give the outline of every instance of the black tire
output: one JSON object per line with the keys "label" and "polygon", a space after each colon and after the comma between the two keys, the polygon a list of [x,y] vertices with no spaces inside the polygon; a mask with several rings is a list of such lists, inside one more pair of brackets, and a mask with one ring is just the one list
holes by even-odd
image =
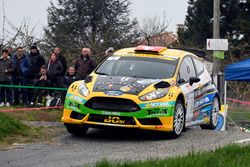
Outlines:
{"label": "black tire", "polygon": [[185,108],[183,102],[181,100],[177,100],[176,103],[174,111],[174,115],[173,130],[170,134],[172,138],[176,138],[180,136],[182,132],[183,130],[184,132],[185,126]]}
{"label": "black tire", "polygon": [[86,133],[88,129],[88,127],[84,126],[75,125],[71,124],[65,124],[67,131],[71,134],[77,136],[84,136]]}
{"label": "black tire", "polygon": [[215,129],[218,123],[218,117],[219,109],[219,105],[220,105],[218,97],[217,96],[213,99],[212,108],[212,112],[210,114],[210,120],[209,122],[211,123],[207,124],[201,125],[199,126],[203,129],[211,129],[211,130]]}

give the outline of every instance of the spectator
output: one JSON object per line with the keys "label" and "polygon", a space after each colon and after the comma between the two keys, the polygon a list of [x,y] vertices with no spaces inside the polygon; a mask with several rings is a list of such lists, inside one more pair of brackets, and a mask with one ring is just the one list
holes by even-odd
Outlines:
{"label": "spectator", "polygon": [[53,51],[50,55],[50,57],[49,61],[47,65],[47,71],[48,77],[51,82],[51,86],[56,87],[61,87],[62,85],[62,78],[60,74],[62,74],[63,68],[63,67],[60,61],[57,60],[57,57],[55,53]]}
{"label": "spectator", "polygon": [[54,53],[56,54],[58,62],[59,61],[60,61],[63,67],[62,73],[59,75],[62,77],[66,74],[67,66],[67,62],[64,56],[62,55],[61,50],[59,47],[57,47],[54,49]]}
{"label": "spectator", "polygon": [[113,47],[109,47],[105,52],[106,57],[112,56],[114,53],[114,48]]}
{"label": "spectator", "polygon": [[80,79],[79,78],[76,74],[76,71],[74,67],[72,66],[71,65],[68,69],[67,73],[66,74],[63,79],[63,83],[65,88],[68,88],[70,85],[72,83]]}
{"label": "spectator", "polygon": [[[9,56],[8,55],[9,53],[7,49],[4,49],[2,52],[2,56],[0,58],[0,84],[9,85],[11,84],[11,74],[13,71],[13,70],[11,66],[11,61]],[[6,104],[7,108],[8,107],[10,106],[11,102],[11,89],[6,87],[0,87],[0,107],[4,106]],[[5,104],[5,99],[6,101],[6,103]]]}
{"label": "spectator", "polygon": [[[12,72],[13,80],[13,84],[16,85],[26,85],[27,82],[28,84],[28,77],[30,73],[29,72],[30,67],[30,63],[27,55],[25,55],[22,47],[18,47],[16,50],[16,53],[17,54],[13,55],[12,59],[13,73]],[[22,101],[22,102],[24,105],[28,105],[27,92],[27,90],[25,89],[21,89]],[[14,104],[17,105],[20,103],[19,100],[19,89],[15,88],[14,91]]]}
{"label": "spectator", "polygon": [[[50,86],[50,82],[47,75],[47,70],[45,65],[41,66],[39,75],[38,80],[35,80],[34,85],[34,86],[43,87],[48,87]],[[40,89],[36,89],[33,96],[32,101],[32,103],[30,104],[34,105],[37,99],[37,105],[35,105],[39,107],[43,106],[42,102],[44,95],[45,97],[48,93],[48,91],[46,90]]]}
{"label": "spectator", "polygon": [[44,64],[45,66],[45,59],[41,56],[39,51],[37,47],[38,46],[33,45],[32,47],[31,45],[30,54],[28,55],[30,62],[30,74],[31,72],[30,78],[33,79],[38,78],[40,71],[41,68]]}
{"label": "spectator", "polygon": [[10,45],[9,47],[7,47],[9,57],[11,58],[13,54],[13,49]]}
{"label": "spectator", "polygon": [[[71,65],[68,69],[67,73],[66,74],[63,79],[63,84],[65,88],[67,88],[74,82],[78,80],[79,80],[79,78],[76,74],[76,71],[74,67],[72,66]],[[64,102],[66,94],[66,91],[62,93],[61,102]]]}
{"label": "spectator", "polygon": [[[27,84],[32,85],[34,85],[35,79],[38,79],[39,77],[39,73],[41,68],[45,63],[45,59],[41,56],[37,47],[38,46],[33,45],[32,47],[31,45],[30,54],[28,55],[30,62],[30,71],[29,82],[31,82]],[[30,101],[30,105],[32,106],[34,105],[32,99],[34,93],[34,89],[30,89],[28,92],[28,101]]]}
{"label": "spectator", "polygon": [[83,48],[82,51],[81,55],[73,62],[75,63],[73,63],[76,70],[76,74],[81,78],[79,79],[85,79],[87,75],[91,73],[94,69],[96,67],[96,63],[95,62],[90,56],[91,56],[91,52],[89,48]]}

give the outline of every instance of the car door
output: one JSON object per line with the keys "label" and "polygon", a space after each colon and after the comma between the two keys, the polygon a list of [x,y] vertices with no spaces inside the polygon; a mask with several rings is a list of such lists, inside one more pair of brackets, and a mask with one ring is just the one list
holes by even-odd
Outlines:
{"label": "car door", "polygon": [[191,56],[188,56],[184,57],[179,69],[179,73],[177,81],[184,95],[186,102],[185,107],[186,105],[186,125],[188,125],[195,121],[194,118],[198,117],[197,114],[199,113],[194,113],[194,102],[195,104],[194,92],[198,89],[199,85],[198,87],[199,84],[195,83],[191,85],[190,84],[189,82],[191,77],[197,77],[196,71]]}
{"label": "car door", "polygon": [[199,58],[192,57],[195,67],[197,75],[201,80],[199,83],[199,85],[198,89],[195,90],[194,95],[194,102],[195,100],[194,108],[194,112],[197,113],[196,116],[199,112],[199,117],[194,119],[198,119],[199,122],[203,122],[205,120],[203,120],[204,118],[209,116],[207,111],[210,111],[211,109],[211,104],[213,99],[213,95],[210,93],[214,91],[214,87],[212,84],[212,79],[210,75],[206,69],[203,62],[198,59]]}

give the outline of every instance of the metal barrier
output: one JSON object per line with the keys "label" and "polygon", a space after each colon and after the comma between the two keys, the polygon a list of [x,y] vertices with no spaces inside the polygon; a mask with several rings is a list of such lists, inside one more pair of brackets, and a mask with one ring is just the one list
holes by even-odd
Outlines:
{"label": "metal barrier", "polygon": [[[67,88],[63,88],[47,87],[30,86],[16,85],[10,85],[0,84],[0,88],[2,87],[11,88],[18,89],[16,88],[25,89],[34,89],[49,90],[62,91],[66,91],[69,89]],[[0,110],[0,112],[8,112],[25,111],[33,111],[42,110],[57,109],[61,109],[64,107],[62,106],[53,106],[49,107],[40,107],[26,108],[22,108],[8,109],[4,109]]]}

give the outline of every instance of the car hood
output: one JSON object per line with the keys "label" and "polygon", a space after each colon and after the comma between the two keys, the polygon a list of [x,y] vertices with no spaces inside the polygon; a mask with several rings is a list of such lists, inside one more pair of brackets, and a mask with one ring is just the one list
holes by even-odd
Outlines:
{"label": "car hood", "polygon": [[161,81],[161,79],[151,79],[139,78],[131,77],[113,76],[109,76],[101,75],[97,77],[97,78],[94,85],[93,92],[98,92],[115,91],[119,91],[124,93],[129,94],[137,95],[150,85],[157,83]]}

